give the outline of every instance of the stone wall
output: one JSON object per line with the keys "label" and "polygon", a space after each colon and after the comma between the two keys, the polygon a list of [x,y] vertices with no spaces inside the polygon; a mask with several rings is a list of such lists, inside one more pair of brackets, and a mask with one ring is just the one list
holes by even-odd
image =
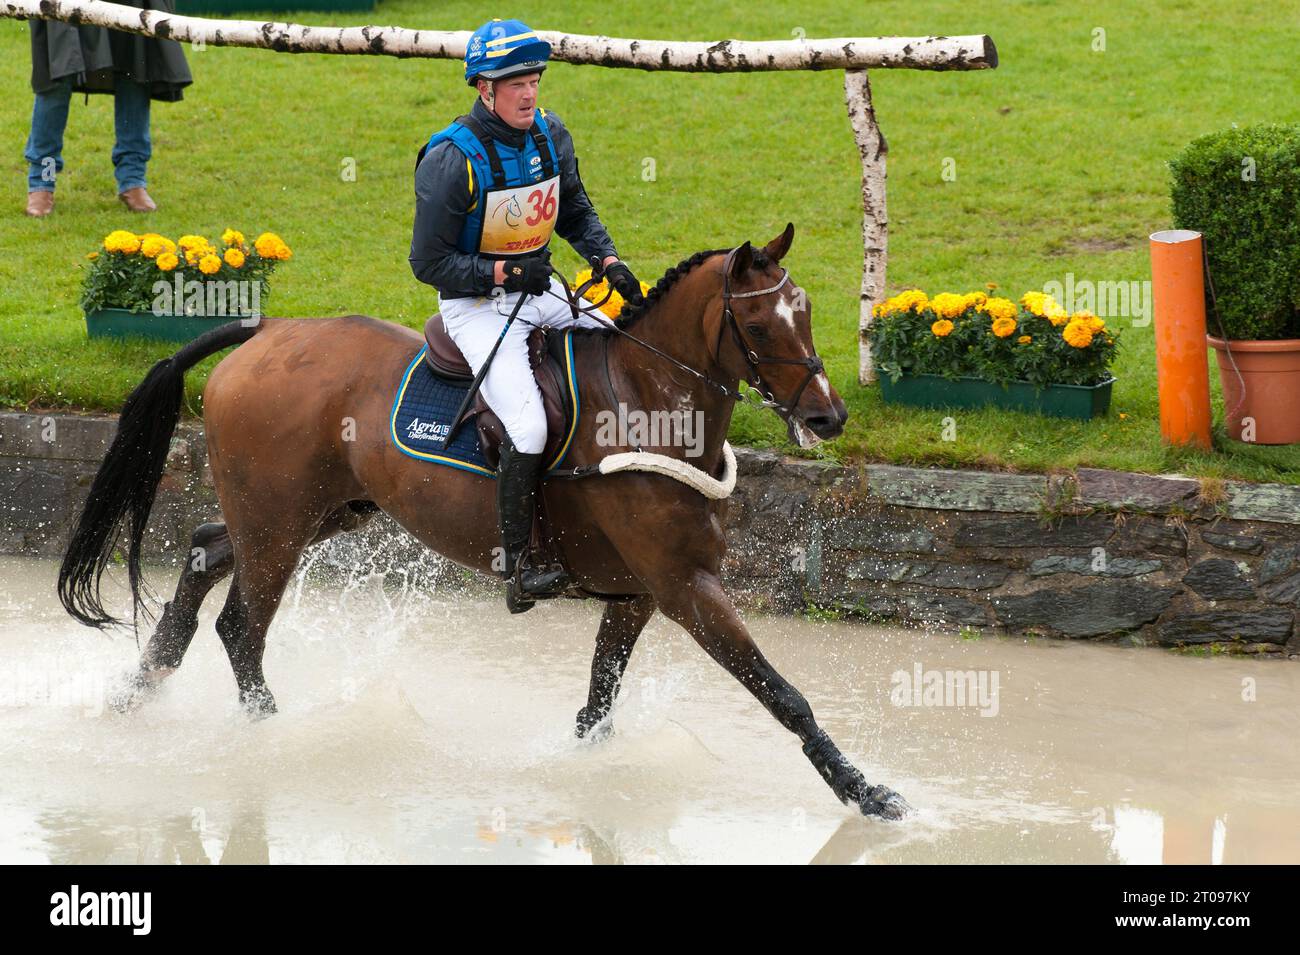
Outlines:
{"label": "stone wall", "polygon": [[[740,478],[727,515],[729,551],[724,568],[727,586],[742,606],[775,611],[857,616],[917,625],[1216,649],[1300,657],[1300,487],[1145,475],[1091,469],[1036,475],[869,465],[851,468],[740,449]],[[0,552],[56,556],[116,426],[112,417],[0,413]],[[218,517],[200,426],[184,422],[178,429],[147,540],[150,558],[178,560],[195,525]],[[427,553],[386,518],[369,528],[362,546],[347,551],[382,550],[393,560],[427,560]],[[440,576],[462,579],[451,569]]]}

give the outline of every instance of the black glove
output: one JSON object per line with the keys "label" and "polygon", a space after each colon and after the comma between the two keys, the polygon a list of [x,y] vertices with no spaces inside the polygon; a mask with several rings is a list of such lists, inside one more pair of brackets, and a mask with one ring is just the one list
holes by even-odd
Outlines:
{"label": "black glove", "polygon": [[638,304],[643,300],[640,283],[626,264],[620,260],[612,263],[605,268],[605,276],[614,289],[629,303]]}
{"label": "black glove", "polygon": [[549,289],[551,269],[549,251],[541,255],[513,261],[508,260],[504,267],[504,289],[508,292],[523,292],[535,295],[542,295]]}

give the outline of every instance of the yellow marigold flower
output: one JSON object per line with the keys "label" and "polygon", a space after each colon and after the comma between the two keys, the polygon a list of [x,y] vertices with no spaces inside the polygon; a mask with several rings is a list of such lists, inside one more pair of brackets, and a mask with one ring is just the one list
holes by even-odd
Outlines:
{"label": "yellow marigold flower", "polygon": [[86,257],[87,259],[92,260],[96,259],[100,256],[98,252],[89,253]]}
{"label": "yellow marigold flower", "polygon": [[1008,299],[996,297],[989,299],[979,307],[979,310],[990,316],[993,320],[1004,319],[1014,319],[1017,314],[1017,305]]}
{"label": "yellow marigold flower", "polygon": [[1020,344],[1026,344],[1032,342],[1032,335],[1022,335],[1016,340]]}
{"label": "yellow marigold flower", "polygon": [[208,253],[203,255],[199,262],[200,271],[208,275],[214,274],[220,270],[221,266],[221,260],[216,254]]}
{"label": "yellow marigold flower", "polygon": [[929,303],[926,294],[918,289],[903,291],[887,301],[885,305],[889,311],[904,312],[914,309],[919,311],[927,307]]}
{"label": "yellow marigold flower", "polygon": [[149,258],[155,258],[163,252],[175,252],[178,246],[169,239],[153,233],[143,237],[141,243],[141,253]]}
{"label": "yellow marigold flower", "polygon": [[1071,320],[1066,324],[1062,334],[1067,343],[1076,348],[1084,348],[1091,344],[1093,337],[1093,332],[1086,321],[1078,320]]}
{"label": "yellow marigold flower", "polygon": [[140,249],[140,238],[134,233],[124,230],[115,230],[104,238],[103,246],[105,250],[133,254]]}
{"label": "yellow marigold flower", "polygon": [[930,300],[929,305],[930,309],[941,318],[949,319],[958,317],[967,309],[968,305],[965,296],[952,293],[941,293]]}
{"label": "yellow marigold flower", "polygon": [[265,258],[276,259],[288,259],[292,254],[288,247],[278,235],[269,232],[265,232],[258,236],[254,243],[254,247],[260,256]]}
{"label": "yellow marigold flower", "polygon": [[1021,303],[1032,315],[1051,319],[1055,325],[1060,323],[1056,320],[1062,317],[1068,318],[1068,313],[1048,294],[1036,291],[1029,291],[1022,296]]}
{"label": "yellow marigold flower", "polygon": [[177,245],[183,250],[187,251],[191,248],[200,248],[208,245],[208,240],[204,236],[189,234],[180,237],[177,241]]}
{"label": "yellow marigold flower", "polygon": [[239,248],[231,247],[225,250],[223,257],[226,263],[235,268],[241,267],[245,261],[245,255]]}
{"label": "yellow marigold flower", "polygon": [[992,324],[992,331],[994,335],[1001,338],[1005,338],[1014,333],[1017,327],[1017,323],[1014,318],[1006,317],[999,317],[994,320]]}
{"label": "yellow marigold flower", "polygon": [[1070,317],[1069,313],[1062,307],[1053,301],[1047,303],[1045,310],[1045,316],[1055,327],[1059,327],[1069,321]]}
{"label": "yellow marigold flower", "polygon": [[173,252],[162,252],[156,257],[155,261],[158,268],[163,271],[172,271],[179,265],[179,257]]}
{"label": "yellow marigold flower", "polygon": [[221,240],[226,246],[235,247],[242,247],[246,242],[245,236],[238,230],[228,228],[222,233]]}
{"label": "yellow marigold flower", "polygon": [[966,303],[967,307],[978,307],[983,305],[988,299],[987,293],[977,291],[965,294],[963,297]]}
{"label": "yellow marigold flower", "polygon": [[1090,311],[1084,310],[1074,314],[1073,320],[1084,321],[1094,333],[1103,329],[1105,324],[1103,320]]}
{"label": "yellow marigold flower", "polygon": [[1119,418],[1121,419],[1125,419],[1129,416],[1127,415],[1129,414],[1122,412],[1119,413]]}
{"label": "yellow marigold flower", "polygon": [[954,323],[947,319],[941,319],[934,322],[931,326],[931,330],[934,335],[938,337],[945,337],[951,333],[954,327]]}

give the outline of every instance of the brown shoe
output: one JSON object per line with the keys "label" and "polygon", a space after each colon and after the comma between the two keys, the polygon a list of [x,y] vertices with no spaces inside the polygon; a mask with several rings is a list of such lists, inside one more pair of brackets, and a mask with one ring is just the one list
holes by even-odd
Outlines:
{"label": "brown shoe", "polygon": [[119,198],[132,212],[150,212],[156,210],[156,204],[147,193],[144,187],[133,187],[119,194]]}
{"label": "brown shoe", "polygon": [[54,205],[54,192],[50,190],[29,191],[26,207],[26,215],[33,217],[45,217],[51,213]]}

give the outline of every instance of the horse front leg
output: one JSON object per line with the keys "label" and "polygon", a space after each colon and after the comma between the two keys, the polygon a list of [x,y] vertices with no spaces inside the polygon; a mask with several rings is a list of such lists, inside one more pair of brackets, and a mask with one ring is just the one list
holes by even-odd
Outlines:
{"label": "horse front leg", "polygon": [[655,611],[655,600],[650,594],[644,594],[629,601],[607,603],[598,632],[591,668],[590,689],[587,703],[577,714],[576,736],[583,739],[590,734],[593,740],[605,739],[613,730],[607,719],[618,692],[624,672],[639,635]]}
{"label": "horse front leg", "polygon": [[898,820],[912,809],[900,795],[882,785],[871,785],[816,722],[806,698],[774,669],[755,645],[714,573],[702,570],[695,573],[674,594],[656,593],[656,597],[663,612],[685,628],[706,652],[748,689],[784,727],[798,735],[808,759],[842,802],[856,806],[865,815]]}

